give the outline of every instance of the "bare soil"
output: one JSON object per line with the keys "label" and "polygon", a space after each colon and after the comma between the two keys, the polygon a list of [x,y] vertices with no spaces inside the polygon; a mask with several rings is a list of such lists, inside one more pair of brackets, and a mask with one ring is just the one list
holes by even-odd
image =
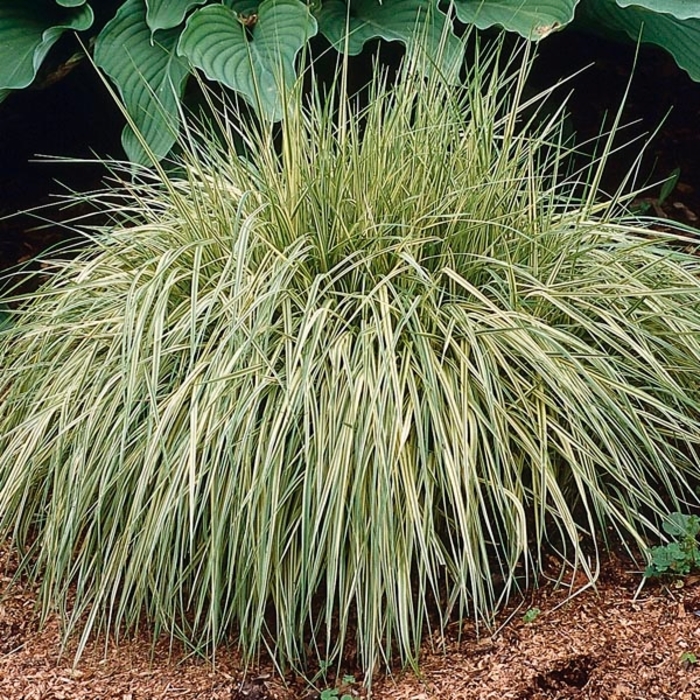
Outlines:
{"label": "bare soil", "polygon": [[[639,593],[641,574],[635,565],[621,555],[608,556],[596,587],[586,589],[583,577],[560,586],[545,582],[528,597],[500,613],[496,629],[476,634],[472,622],[450,628],[447,640],[427,639],[420,660],[420,674],[397,669],[393,674],[376,676],[371,695],[375,700],[693,700],[700,697],[700,626],[700,576],[667,583],[648,581]],[[147,634],[113,643],[100,638],[90,641],[78,662],[74,663],[75,641],[62,652],[60,624],[54,616],[39,626],[35,590],[21,581],[8,588],[15,569],[15,558],[6,548],[0,555],[2,601],[0,605],[0,698],[15,700],[84,700],[96,698],[127,700],[170,698],[209,700],[316,700],[324,689],[336,688],[351,698],[370,697],[367,689],[343,676],[360,674],[352,667],[343,668],[337,685],[331,677],[315,689],[295,675],[281,676],[267,660],[247,669],[233,649],[219,649],[215,664],[189,655],[167,639],[153,641]]]}

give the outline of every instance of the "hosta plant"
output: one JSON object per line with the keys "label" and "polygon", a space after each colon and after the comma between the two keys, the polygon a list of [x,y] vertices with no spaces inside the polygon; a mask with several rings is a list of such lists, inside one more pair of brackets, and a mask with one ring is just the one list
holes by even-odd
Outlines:
{"label": "hosta plant", "polygon": [[76,55],[56,63],[37,78],[51,48],[65,32],[80,32],[86,45],[94,43],[94,60],[113,80],[134,124],[146,138],[148,154],[129,126],[124,130],[123,143],[130,160],[146,163],[166,155],[176,140],[180,125],[180,106],[187,78],[194,70],[236,92],[268,117],[277,118],[283,115],[285,94],[294,82],[300,60],[310,39],[320,33],[338,51],[356,55],[370,39],[402,42],[411,54],[419,48],[413,37],[421,35],[423,48],[429,56],[441,56],[440,70],[455,77],[461,63],[461,45],[454,33],[453,20],[482,29],[499,26],[536,42],[576,20],[595,31],[651,42],[664,47],[695,80],[700,80],[700,2],[694,0],[451,0],[214,0],[58,0],[3,0],[0,4],[0,101],[13,91],[34,83],[50,85],[76,65]]}
{"label": "hosta plant", "polygon": [[537,579],[552,554],[566,567],[595,579],[601,542],[618,537],[632,549],[656,535],[669,509],[682,510],[700,473],[700,259],[680,251],[683,235],[656,232],[634,220],[618,219],[621,201],[605,202],[597,188],[601,164],[581,169],[562,145],[561,114],[533,116],[533,103],[520,100],[528,68],[490,53],[474,62],[462,90],[409,62],[392,90],[376,76],[368,106],[358,111],[352,99],[305,99],[297,86],[286,103],[281,132],[262,122],[219,115],[216,132],[231,137],[223,143],[189,124],[180,168],[140,179],[102,197],[114,220],[78,257],[43,266],[50,279],[35,293],[10,301],[11,322],[0,334],[0,533],[21,553],[22,569],[39,584],[44,612],[58,610],[70,631],[126,634],[142,622],[210,653],[223,640],[233,640],[249,659],[263,647],[282,665],[332,664],[351,642],[365,673],[391,661],[414,662],[425,632],[442,633],[449,621],[470,615],[487,624],[507,597]]}

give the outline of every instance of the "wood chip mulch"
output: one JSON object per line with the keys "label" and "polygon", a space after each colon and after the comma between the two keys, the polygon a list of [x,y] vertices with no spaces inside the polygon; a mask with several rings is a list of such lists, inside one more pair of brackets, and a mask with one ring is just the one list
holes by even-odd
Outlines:
{"label": "wood chip mulch", "polygon": [[[614,554],[605,561],[599,583],[568,600],[569,588],[546,583],[524,600],[502,613],[497,631],[476,636],[472,623],[450,630],[450,638],[438,649],[427,640],[418,675],[408,670],[376,678],[370,696],[376,700],[691,700],[700,699],[700,577],[689,577],[683,582],[648,582],[637,595],[641,576],[632,563]],[[14,557],[5,550],[0,551],[0,591],[0,700],[85,700],[89,699],[138,700],[174,698],[206,700],[316,700],[322,688],[313,689],[296,677],[281,678],[268,663],[246,669],[231,649],[219,652],[215,666],[200,658],[188,657],[181,648],[169,646],[167,640],[153,644],[146,636],[106,645],[104,639],[91,641],[76,665],[71,648],[61,653],[59,621],[52,617],[40,629],[36,612],[36,592],[23,582],[9,587]],[[346,680],[336,696],[369,697],[367,690]]]}
{"label": "wood chip mulch", "polygon": [[[477,639],[472,635],[460,643],[448,644],[444,654],[427,656],[421,663],[422,680],[406,676],[397,680],[383,680],[376,688],[379,697],[400,700],[466,699],[481,700],[694,700],[700,697],[700,653],[700,618],[700,577],[690,577],[679,587],[648,582],[636,598],[641,578],[639,571],[631,572],[632,563],[612,556],[605,564],[601,580],[595,590],[589,589],[566,602],[568,590],[545,586],[536,592],[527,604],[523,604],[496,636]],[[522,620],[531,609],[541,611],[531,623]]]}

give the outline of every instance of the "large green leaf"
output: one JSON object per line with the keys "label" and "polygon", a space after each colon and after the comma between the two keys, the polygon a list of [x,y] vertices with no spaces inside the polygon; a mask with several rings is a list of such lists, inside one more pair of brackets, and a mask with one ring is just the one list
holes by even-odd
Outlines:
{"label": "large green leaf", "polygon": [[295,60],[299,51],[317,31],[316,21],[305,4],[296,0],[264,0],[258,9],[257,20],[251,27],[245,28],[234,11],[222,5],[211,5],[196,11],[189,19],[181,38],[178,51],[187,58],[209,78],[218,81],[239,93],[252,105],[274,121],[283,117],[282,93],[291,87],[296,79]]}
{"label": "large green leaf", "polygon": [[[143,0],[126,0],[113,19],[105,25],[97,40],[95,47],[95,61],[115,82],[127,111],[153,153],[159,159],[167,154],[176,140],[179,129],[179,118],[178,109],[189,68],[185,61],[176,55],[175,49],[179,35],[177,30],[158,31],[152,39],[151,30],[146,22],[146,10]],[[151,159],[131,128],[127,125],[122,135],[122,141],[127,154],[132,161],[140,163],[150,163]]]}
{"label": "large green leaf", "polygon": [[573,20],[576,6],[580,0],[455,0],[454,5],[457,16],[464,23],[473,24],[480,29],[485,29],[496,25],[515,32],[530,40],[537,40],[545,37],[561,28]]}
{"label": "large green leaf", "polygon": [[84,5],[71,9],[62,8],[47,0],[42,0],[31,2],[27,0],[0,0],[0,89],[21,89],[32,83],[41,64],[52,46],[66,30],[82,31],[87,29],[93,24],[94,16],[90,6]]}
{"label": "large green leaf", "polygon": [[700,18],[700,0],[617,0],[617,4],[622,7],[637,6],[642,7],[660,13],[670,14],[677,18],[682,20],[696,18]]}
{"label": "large green leaf", "polygon": [[66,7],[75,7],[80,6],[85,4],[86,0],[56,0],[57,4]]}
{"label": "large green leaf", "polygon": [[194,6],[204,4],[207,0],[146,0],[147,12],[147,23],[153,32],[159,29],[167,29],[176,27],[182,23],[190,9]]}
{"label": "large green leaf", "polygon": [[439,61],[440,68],[450,79],[457,76],[462,56],[462,43],[450,32],[447,16],[433,9],[433,3],[428,0],[385,0],[381,4],[376,0],[355,0],[350,4],[342,0],[326,0],[317,14],[320,32],[329,40],[336,50],[354,55],[359,54],[368,40],[378,37],[388,41],[401,41],[411,50],[423,45],[429,57]]}
{"label": "large green leaf", "polygon": [[[700,82],[700,18],[681,20],[672,15],[657,12],[638,6],[621,7],[613,0],[585,0],[581,4],[579,16],[582,22],[597,30],[604,29],[627,34],[635,42],[641,37],[642,41],[655,44],[664,48],[672,55],[679,66],[688,72],[692,79]],[[670,4],[667,0],[657,4]]]}

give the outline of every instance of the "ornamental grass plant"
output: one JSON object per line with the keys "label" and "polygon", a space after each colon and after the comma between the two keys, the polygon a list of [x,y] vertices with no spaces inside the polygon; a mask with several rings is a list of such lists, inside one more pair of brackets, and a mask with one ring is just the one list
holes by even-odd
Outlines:
{"label": "ornamental grass plant", "polygon": [[700,474],[700,259],[679,251],[683,233],[661,233],[626,217],[619,197],[605,201],[598,184],[610,140],[597,161],[577,171],[562,138],[563,109],[547,115],[523,95],[530,60],[482,52],[459,90],[407,63],[394,87],[377,74],[365,108],[348,98],[292,93],[284,124],[275,128],[218,112],[217,138],[191,126],[176,176],[159,170],[98,198],[110,205],[112,220],[74,260],[52,262],[42,288],[13,302],[12,321],[0,334],[0,530],[22,554],[23,569],[39,583],[44,614],[57,609],[83,646],[91,633],[124,634],[144,623],[208,653],[230,639],[250,658],[266,647],[278,664],[304,669],[337,661],[350,646],[368,677],[379,664],[415,662],[426,631],[442,633],[448,621],[468,615],[488,624],[508,596],[537,581],[552,551],[566,570],[597,576],[601,544],[615,539],[642,551],[669,511],[687,510]]}

